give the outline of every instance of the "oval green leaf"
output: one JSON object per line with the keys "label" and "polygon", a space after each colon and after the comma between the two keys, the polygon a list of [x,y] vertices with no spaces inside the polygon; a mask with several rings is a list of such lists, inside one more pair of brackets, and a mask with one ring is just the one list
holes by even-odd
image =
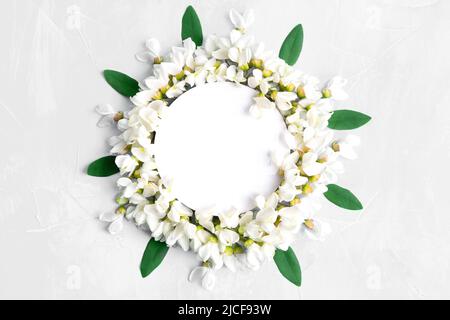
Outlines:
{"label": "oval green leaf", "polygon": [[132,78],[125,74],[116,71],[110,70],[104,70],[104,77],[108,84],[115,90],[120,94],[126,97],[132,97],[136,95],[140,90],[138,81]]}
{"label": "oval green leaf", "polygon": [[145,251],[141,262],[140,269],[142,277],[145,278],[151,274],[162,262],[168,252],[169,248],[165,243],[161,242],[151,239],[148,244]]}
{"label": "oval green leaf", "polygon": [[184,41],[190,37],[197,46],[201,46],[203,43],[203,33],[201,23],[199,18],[195,10],[191,5],[186,10],[183,17],[182,22],[182,40]]}
{"label": "oval green leaf", "polygon": [[324,194],[327,199],[331,202],[339,207],[349,210],[353,210],[355,211],[364,209],[361,203],[357,198],[352,192],[337,185],[333,184],[328,185],[328,191]]}
{"label": "oval green leaf", "polygon": [[304,34],[302,25],[299,24],[291,31],[285,40],[281,48],[279,56],[282,59],[288,64],[292,66],[295,65],[299,58],[303,47]]}
{"label": "oval green leaf", "polygon": [[120,172],[120,171],[115,162],[116,157],[114,156],[108,156],[103,158],[99,159],[94,162],[88,167],[88,172],[87,170],[88,175],[96,177],[107,177],[111,176]]}
{"label": "oval green leaf", "polygon": [[299,287],[301,286],[302,280],[301,268],[297,258],[291,247],[287,251],[283,251],[279,249],[275,252],[274,260],[281,274],[288,280],[295,285]]}
{"label": "oval green leaf", "polygon": [[334,113],[329,121],[329,128],[336,130],[351,130],[359,128],[371,121],[371,117],[365,114],[358,112],[350,110],[339,110],[334,112]]}

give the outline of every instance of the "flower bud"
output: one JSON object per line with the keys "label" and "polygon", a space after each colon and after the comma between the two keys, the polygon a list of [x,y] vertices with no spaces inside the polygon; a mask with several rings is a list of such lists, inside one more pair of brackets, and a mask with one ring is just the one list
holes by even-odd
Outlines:
{"label": "flower bud", "polygon": [[274,225],[277,227],[281,224],[282,220],[280,216],[278,216],[276,221],[275,221]]}
{"label": "flower bud", "polygon": [[218,243],[218,241],[217,237],[213,236],[211,236],[208,240],[208,242],[216,244],[214,243]]}
{"label": "flower bud", "polygon": [[306,107],[307,112],[308,111],[310,110],[316,105],[314,103],[311,104]]}
{"label": "flower bud", "polygon": [[249,239],[245,241],[244,245],[246,248],[250,248],[255,242],[253,241],[255,240]]}
{"label": "flower bud", "polygon": [[180,81],[185,77],[185,73],[186,72],[182,71],[176,75],[175,78],[179,81]]}
{"label": "flower bud", "polygon": [[278,91],[274,90],[273,90],[270,95],[270,98],[274,101],[276,100],[278,93]]}
{"label": "flower bud", "polygon": [[163,95],[161,91],[158,91],[152,99],[156,101],[157,100],[161,100],[163,99]]}
{"label": "flower bud", "polygon": [[240,69],[243,71],[248,71],[250,68],[248,64],[246,64],[241,66],[240,65]]}
{"label": "flower bud", "polygon": [[119,122],[120,120],[124,119],[124,114],[123,112],[119,112],[115,114],[113,118],[115,122]]}
{"label": "flower bud", "polygon": [[128,204],[129,200],[126,198],[121,197],[117,197],[116,199],[116,203],[121,206]]}
{"label": "flower bud", "polygon": [[289,84],[285,86],[284,87],[285,91],[292,92],[296,91],[295,90],[295,85],[293,84]]}
{"label": "flower bud", "polygon": [[333,142],[332,147],[333,151],[338,152],[340,152],[340,146],[338,142]]}
{"label": "flower bud", "polygon": [[122,206],[118,208],[116,212],[116,214],[121,215],[125,215],[127,211],[125,207]]}
{"label": "flower bud", "polygon": [[169,91],[171,87],[168,85],[166,85],[166,86],[160,89],[161,93],[164,95]]}
{"label": "flower bud", "polygon": [[271,77],[273,74],[273,72],[269,70],[265,69],[263,72],[263,77],[266,78]]}
{"label": "flower bud", "polygon": [[304,224],[308,229],[313,230],[314,230],[315,227],[314,220],[310,219],[308,219],[304,221]]}
{"label": "flower bud", "polygon": [[231,247],[226,247],[224,251],[224,254],[228,256],[232,256],[234,252],[233,248]]}
{"label": "flower bud", "polygon": [[296,198],[290,202],[290,204],[292,207],[297,205],[301,203],[301,200],[297,198]]}
{"label": "flower bud", "polygon": [[235,255],[242,254],[244,253],[244,249],[241,246],[237,245],[233,248],[233,252]]}
{"label": "flower bud", "polygon": [[306,97],[306,96],[305,92],[304,87],[298,87],[297,92],[298,97],[301,99],[307,98]]}
{"label": "flower bud", "polygon": [[162,57],[157,57],[155,58],[154,59],[154,64],[157,65],[161,64],[163,61]]}
{"label": "flower bud", "polygon": [[140,179],[141,177],[141,170],[137,169],[139,170],[135,170],[134,174],[133,172],[133,177],[136,179]]}
{"label": "flower bud", "polygon": [[256,68],[261,69],[263,65],[263,61],[260,59],[252,59],[250,62],[250,66]]}
{"label": "flower bud", "polygon": [[323,98],[328,99],[332,97],[332,94],[330,90],[329,89],[325,89],[322,91],[323,97]]}
{"label": "flower bud", "polygon": [[192,73],[195,71],[193,69],[188,66],[185,66],[183,69],[184,72],[187,73]]}
{"label": "flower bud", "polygon": [[311,194],[313,191],[313,189],[311,185],[309,184],[305,184],[307,185],[303,186],[303,190],[302,188],[303,193],[307,195],[307,194]]}

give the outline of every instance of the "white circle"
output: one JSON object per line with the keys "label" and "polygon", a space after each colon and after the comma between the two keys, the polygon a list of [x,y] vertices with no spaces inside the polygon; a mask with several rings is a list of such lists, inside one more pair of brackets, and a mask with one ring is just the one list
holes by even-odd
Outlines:
{"label": "white circle", "polygon": [[277,168],[272,161],[273,152],[289,152],[281,140],[287,128],[280,113],[276,110],[267,110],[261,119],[255,119],[248,113],[257,91],[245,86],[226,82],[209,84],[189,90],[172,103],[156,134],[155,145],[155,157],[159,172],[164,181],[171,181],[174,194],[181,202],[192,209],[197,210],[214,207],[220,210],[235,208],[243,212],[255,209],[255,198],[259,195],[268,196],[278,188],[280,181]]}

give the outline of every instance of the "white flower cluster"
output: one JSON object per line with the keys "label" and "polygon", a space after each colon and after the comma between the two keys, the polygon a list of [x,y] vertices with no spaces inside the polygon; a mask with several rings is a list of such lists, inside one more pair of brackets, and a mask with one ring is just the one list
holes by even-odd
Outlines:
{"label": "white flower cluster", "polygon": [[[336,182],[337,174],[342,173],[341,157],[352,159],[357,157],[353,149],[359,142],[354,136],[338,141],[328,126],[328,122],[333,113],[335,101],[344,100],[347,96],[343,89],[345,82],[342,78],[334,78],[323,88],[319,88],[319,80],[296,70],[272,53],[245,32],[255,18],[251,12],[242,15],[233,10],[230,15],[235,28],[227,38],[212,36],[206,39],[203,47],[197,47],[191,39],[185,40],[182,47],[174,47],[168,55],[162,55],[160,43],[153,38],[146,43],[147,50],[137,55],[138,60],[152,63],[154,72],[141,86],[142,90],[131,99],[134,106],[131,111],[117,114],[107,108],[98,109],[104,119],[113,119],[122,133],[110,139],[112,155],[117,155],[116,163],[122,173],[118,183],[121,193],[117,200],[120,207],[116,213],[102,215],[102,220],[111,222],[110,231],[115,233],[121,230],[124,217],[148,228],[155,239],[166,242],[168,246],[178,245],[184,250],[191,250],[197,253],[204,265],[194,272],[200,273],[207,288],[214,282],[209,271],[225,266],[234,271],[238,265],[244,265],[256,271],[265,260],[272,260],[276,249],[287,250],[299,232],[303,232],[312,238],[320,240],[330,231],[328,225],[315,217],[318,210],[318,197],[327,191],[327,185]],[[290,154],[275,154],[273,158],[280,170],[282,182],[279,188],[267,198],[260,196],[255,200],[255,210],[248,212],[239,212],[233,209],[222,213],[212,208],[194,212],[176,199],[172,192],[170,181],[163,181],[158,172],[154,157],[154,138],[160,122],[173,101],[189,89],[209,83],[229,81],[248,86],[257,90],[258,94],[249,110],[256,117],[262,117],[267,109],[277,108],[287,123],[286,140],[291,150]]]}

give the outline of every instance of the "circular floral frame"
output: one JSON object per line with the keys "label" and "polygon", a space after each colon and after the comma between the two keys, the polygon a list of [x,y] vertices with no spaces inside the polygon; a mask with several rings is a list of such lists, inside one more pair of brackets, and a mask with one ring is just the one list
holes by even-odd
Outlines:
{"label": "circular floral frame", "polygon": [[[188,7],[182,21],[183,46],[173,47],[168,55],[162,55],[160,43],[155,39],[147,40],[145,51],[137,54],[138,61],[153,63],[153,74],[141,83],[122,73],[110,70],[104,72],[105,79],[118,93],[130,98],[133,106],[128,112],[116,111],[109,105],[99,106],[97,110],[102,116],[99,126],[115,123],[121,134],[110,139],[111,155],[93,162],[88,169],[89,176],[105,177],[121,173],[117,183],[121,191],[116,201],[120,207],[115,211],[103,214],[99,219],[110,224],[108,228],[112,235],[121,232],[125,218],[150,231],[151,237],[141,263],[141,276],[146,277],[160,265],[170,248],[177,245],[186,251],[191,250],[198,255],[202,265],[192,272],[190,279],[201,278],[204,287],[211,290],[215,282],[214,271],[225,266],[234,272],[241,265],[256,271],[266,260],[274,260],[283,276],[297,286],[301,285],[301,269],[291,245],[300,232],[316,240],[322,240],[330,230],[326,222],[316,217],[323,196],[340,207],[350,210],[362,210],[362,204],[350,191],[335,184],[339,173],[343,172],[341,158],[356,159],[354,148],[360,142],[356,136],[336,137],[335,132],[359,128],[371,120],[369,116],[352,110],[336,110],[336,103],[348,98],[344,90],[345,80],[339,77],[334,78],[323,87],[319,87],[319,80],[293,68],[299,57],[303,46],[303,28],[299,24],[290,32],[283,44],[278,56],[266,50],[262,43],[256,43],[246,31],[254,21],[253,11],[248,11],[243,14],[231,9],[230,18],[234,26],[229,37],[210,36],[204,41],[200,20],[192,7]],[[273,158],[279,169],[281,183],[277,190],[267,198],[260,196],[255,199],[255,209],[246,213],[232,208],[225,211],[210,208],[194,211],[182,204],[173,194],[170,181],[165,181],[159,174],[155,160],[154,143],[159,124],[172,103],[185,92],[195,87],[214,82],[232,82],[247,86],[258,91],[248,111],[255,117],[264,117],[267,109],[278,109],[286,124],[286,142],[290,150],[288,154],[274,154]]]}

